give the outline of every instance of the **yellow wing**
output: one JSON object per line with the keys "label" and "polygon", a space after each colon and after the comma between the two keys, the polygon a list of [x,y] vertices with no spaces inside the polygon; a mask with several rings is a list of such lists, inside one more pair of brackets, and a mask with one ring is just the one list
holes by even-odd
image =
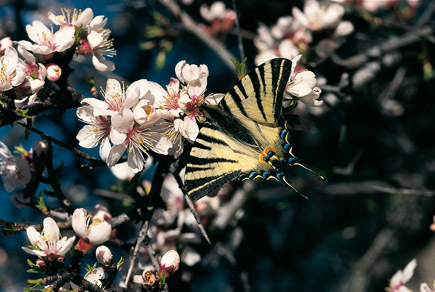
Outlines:
{"label": "yellow wing", "polygon": [[236,178],[254,178],[260,176],[267,179],[271,173],[275,173],[276,169],[273,165],[261,160],[262,154],[271,145],[277,155],[284,157],[286,152],[283,148],[282,128],[277,125],[281,112],[283,93],[291,72],[291,61],[286,59],[274,59],[256,68],[238,82],[226,95],[218,106],[204,106],[202,110],[209,121],[203,125],[193,146],[188,160],[185,177],[185,184],[188,194],[192,200],[196,200],[208,194],[215,189]]}
{"label": "yellow wing", "polygon": [[242,120],[247,118],[260,123],[271,124],[277,125],[277,121],[281,114],[283,93],[290,76],[291,70],[291,61],[287,59],[274,59],[261,65],[242,78],[226,95],[218,106],[222,111],[230,112],[235,116]]}

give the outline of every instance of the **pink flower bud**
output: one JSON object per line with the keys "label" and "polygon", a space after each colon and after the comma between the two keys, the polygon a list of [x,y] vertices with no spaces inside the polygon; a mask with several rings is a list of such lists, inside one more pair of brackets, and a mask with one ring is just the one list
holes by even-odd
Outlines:
{"label": "pink flower bud", "polygon": [[61,68],[57,65],[53,63],[46,65],[46,69],[47,79],[49,79],[51,81],[57,81],[61,76],[62,72]]}
{"label": "pink flower bud", "polygon": [[160,268],[159,272],[160,276],[163,272],[165,272],[165,276],[168,277],[175,273],[178,269],[180,261],[180,257],[177,251],[173,250],[168,250],[163,256],[160,260]]}
{"label": "pink flower bud", "polygon": [[103,245],[101,246],[99,246],[96,250],[96,256],[98,263],[104,267],[111,266],[113,263],[113,256],[110,250],[110,249]]}

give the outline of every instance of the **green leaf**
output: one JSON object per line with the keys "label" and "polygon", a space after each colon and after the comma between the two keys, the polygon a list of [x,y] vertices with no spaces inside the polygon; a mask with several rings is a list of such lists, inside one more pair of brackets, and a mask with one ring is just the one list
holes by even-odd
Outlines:
{"label": "green leaf", "polygon": [[33,263],[28,259],[27,258],[27,262],[30,267],[33,267],[37,265]]}
{"label": "green leaf", "polygon": [[163,287],[164,287],[166,280],[166,274],[165,270],[162,270],[161,274],[160,275],[160,286]]}
{"label": "green leaf", "polygon": [[42,193],[41,191],[40,196],[38,200],[36,205],[34,206],[43,212],[45,215],[48,211],[48,210],[43,199]]}
{"label": "green leaf", "polygon": [[239,80],[245,76],[246,74],[246,64],[247,58],[246,58],[240,63],[236,60],[232,58],[230,58],[231,62],[234,64],[235,70],[238,76]]}
{"label": "green leaf", "polygon": [[32,118],[31,116],[27,115],[27,114],[29,110],[30,109],[21,110],[23,109],[16,109],[16,114],[20,116],[28,119]]}
{"label": "green leaf", "polygon": [[88,263],[86,269],[85,267],[86,272],[90,272],[94,270],[95,269],[96,269],[97,262],[96,264],[95,262],[93,266],[90,266]]}
{"label": "green leaf", "polygon": [[117,270],[121,269],[119,268],[123,265],[124,261],[124,258],[123,260],[122,256],[116,265]]}

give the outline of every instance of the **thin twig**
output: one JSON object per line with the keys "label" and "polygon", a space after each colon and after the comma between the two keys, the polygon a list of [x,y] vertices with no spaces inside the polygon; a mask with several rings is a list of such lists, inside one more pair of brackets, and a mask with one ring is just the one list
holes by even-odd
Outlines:
{"label": "thin twig", "polygon": [[240,62],[243,62],[244,58],[245,60],[245,56],[242,38],[241,34],[240,27],[239,19],[236,4],[236,0],[234,0],[232,1],[233,9],[234,11],[236,16],[235,17],[236,32],[237,32],[238,43],[240,55]]}
{"label": "thin twig", "polygon": [[140,231],[130,262],[129,270],[128,271],[125,282],[125,287],[127,287],[131,277],[133,270],[136,258],[138,257],[138,254],[140,246],[145,239],[146,237],[149,225],[149,221],[147,220],[146,220],[143,225]]}
{"label": "thin twig", "polygon": [[84,159],[88,160],[92,162],[92,166],[103,166],[107,165],[103,161],[91,156],[72,146],[54,138],[43,132],[37,129],[20,122],[18,122],[18,124],[38,134],[45,139],[54,143],[59,146],[69,150],[73,152],[80,157]]}
{"label": "thin twig", "polygon": [[236,58],[226,49],[224,45],[214,38],[215,37],[210,36],[200,29],[198,25],[188,14],[181,10],[179,6],[172,0],[166,0],[161,2],[174,16],[179,18],[186,30],[192,33],[198,38],[202,41],[217,54],[228,68],[236,75],[233,64],[230,60]]}
{"label": "thin twig", "polygon": [[211,242],[205,230],[205,229],[200,220],[199,215],[194,206],[193,203],[187,194],[185,194],[185,199],[197,223],[202,234],[208,243],[211,245]]}
{"label": "thin twig", "polygon": [[50,184],[55,192],[59,202],[64,209],[69,213],[73,212],[72,211],[72,206],[70,202],[63,193],[61,186],[59,182],[56,177],[56,173],[54,169],[53,161],[52,148],[51,143],[48,143],[48,149],[46,157],[47,157],[46,163],[46,167],[50,180]]}
{"label": "thin twig", "polygon": [[194,206],[192,201],[189,197],[185,188],[184,184],[183,184],[180,176],[179,173],[173,173],[174,176],[178,184],[184,195],[186,201],[197,223],[202,234],[208,243],[211,245],[211,242],[205,230],[205,229],[200,220],[199,215]]}

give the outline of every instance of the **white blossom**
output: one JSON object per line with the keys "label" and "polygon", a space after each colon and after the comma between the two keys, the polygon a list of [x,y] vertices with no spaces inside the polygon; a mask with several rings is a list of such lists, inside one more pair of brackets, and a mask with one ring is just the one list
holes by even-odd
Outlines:
{"label": "white blossom", "polygon": [[227,18],[232,19],[236,18],[235,17],[235,13],[232,9],[227,9],[225,5],[222,1],[216,1],[209,7],[205,4],[203,4],[200,8],[200,13],[203,18],[209,22],[213,22],[215,20],[222,20]]}
{"label": "white blossom", "polygon": [[[335,29],[339,25],[344,14],[345,10],[343,6],[337,3],[333,3],[325,2],[320,3],[315,0],[309,0],[305,2],[303,12],[295,6],[292,10],[293,16],[303,25],[313,31],[319,31],[327,29]],[[346,29],[341,28],[341,33],[345,32],[350,33],[353,31],[353,25],[349,22]]]}
{"label": "white blossom", "polygon": [[405,285],[412,277],[417,264],[416,259],[412,259],[407,265],[404,269],[402,272],[402,270],[398,270],[393,276],[390,280],[389,287],[387,288],[389,292],[413,292],[409,289]]}
{"label": "white blossom", "polygon": [[79,208],[74,211],[72,219],[72,226],[75,233],[79,236],[81,240],[83,245],[96,245],[101,244],[105,242],[110,239],[112,229],[111,225],[106,221],[104,221],[100,218],[96,218],[89,215],[85,209]]}
{"label": "white blossom", "polygon": [[0,171],[2,175],[3,184],[7,192],[12,192],[16,188],[24,186],[30,182],[32,177],[31,169],[27,160],[21,157],[13,156],[9,149],[4,143],[0,141]]}
{"label": "white blossom", "polygon": [[116,55],[116,51],[113,47],[113,40],[109,39],[110,35],[110,30],[103,30],[101,33],[95,30],[91,30],[87,37],[91,53],[93,54],[92,59],[93,64],[96,69],[100,71],[112,71],[116,68],[113,62],[106,59],[105,56],[110,58]]}
{"label": "white blossom", "polygon": [[62,26],[75,26],[78,28],[87,27],[91,21],[93,17],[93,12],[91,8],[87,8],[83,11],[75,9],[71,10],[71,9],[60,8],[62,15],[55,15],[51,12],[49,12],[48,17],[55,25]]}
{"label": "white blossom", "polygon": [[0,92],[9,90],[20,85],[24,80],[26,75],[25,72],[25,66],[23,61],[18,58],[18,54],[16,50],[12,47],[7,47],[3,56],[0,57]]}
{"label": "white blossom", "polygon": [[54,260],[59,256],[65,255],[73,245],[76,236],[70,237],[72,238],[61,237],[59,228],[56,222],[52,218],[48,217],[43,220],[43,229],[41,233],[37,232],[33,226],[28,227],[26,230],[27,235],[32,245],[31,249],[27,247],[21,247],[25,252],[36,255],[40,257],[45,257],[50,260]]}
{"label": "white blossom", "polygon": [[105,278],[105,275],[104,270],[102,267],[98,267],[91,270],[85,274],[84,279],[93,284],[97,285],[98,287],[102,287],[102,283],[101,280]]}
{"label": "white blossom", "polygon": [[33,21],[31,25],[26,25],[26,30],[29,38],[35,43],[31,47],[31,51],[37,54],[46,55],[51,56],[55,52],[62,52],[72,47],[75,41],[75,30],[73,26],[63,26],[55,33],[47,28],[42,22],[38,21]]}
{"label": "white blossom", "polygon": [[285,89],[283,106],[286,107],[288,106],[291,100],[295,99],[300,101],[307,105],[312,106],[319,106],[324,102],[317,100],[321,92],[320,88],[315,87],[317,80],[314,73],[310,71],[306,70],[296,74],[294,74],[297,63],[302,56],[300,55],[292,59],[292,66],[290,78]]}

